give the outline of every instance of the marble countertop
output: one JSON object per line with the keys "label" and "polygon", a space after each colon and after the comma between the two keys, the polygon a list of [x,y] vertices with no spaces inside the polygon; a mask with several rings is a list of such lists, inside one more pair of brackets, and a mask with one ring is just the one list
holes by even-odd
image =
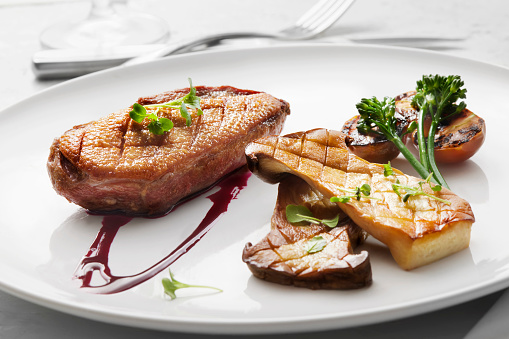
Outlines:
{"label": "marble countertop", "polygon": [[[509,4],[502,0],[475,1],[471,0],[428,1],[402,0],[357,0],[345,16],[318,39],[322,41],[343,41],[347,39],[366,39],[381,44],[430,49],[453,55],[509,67]],[[4,81],[0,82],[0,97],[6,107],[58,83],[63,80],[38,81],[30,68],[31,54],[41,49],[38,38],[41,31],[47,26],[70,17],[78,19],[87,16],[90,5],[88,1],[14,1],[0,0],[0,73]],[[509,313],[509,291],[504,290],[466,303],[418,316],[372,325],[318,333],[302,333],[283,335],[263,335],[263,338],[306,338],[312,335],[330,335],[343,338],[507,338],[509,327],[506,320]],[[251,0],[239,1],[227,0],[183,2],[150,1],[129,1],[128,5],[150,13],[157,14],[168,21],[171,31],[171,39],[179,39],[207,32],[219,32],[242,29],[255,30],[260,26],[276,31],[292,22],[315,2],[310,0]],[[160,332],[101,323],[72,316],[38,306],[0,291],[0,338],[106,338],[195,338],[210,337],[205,335]],[[179,14],[188,12],[192,8],[193,20]]]}

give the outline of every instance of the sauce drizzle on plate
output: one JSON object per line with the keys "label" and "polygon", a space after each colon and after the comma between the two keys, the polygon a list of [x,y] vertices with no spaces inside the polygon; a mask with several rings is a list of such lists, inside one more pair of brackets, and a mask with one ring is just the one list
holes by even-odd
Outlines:
{"label": "sauce drizzle on plate", "polygon": [[[240,192],[246,185],[251,173],[244,168],[221,180],[216,184],[220,189],[207,197],[213,204],[196,229],[178,246],[167,256],[149,268],[137,274],[126,276],[115,276],[111,272],[108,262],[110,248],[119,229],[131,221],[133,217],[117,215],[107,215],[103,217],[102,226],[88,252],[81,260],[72,278],[82,281],[81,288],[93,293],[102,294],[112,294],[124,291],[141,284],[164,270],[193,247],[213,226],[219,217],[227,211],[230,202],[236,198]],[[99,285],[92,284],[92,278],[95,271],[99,273],[106,283]]]}

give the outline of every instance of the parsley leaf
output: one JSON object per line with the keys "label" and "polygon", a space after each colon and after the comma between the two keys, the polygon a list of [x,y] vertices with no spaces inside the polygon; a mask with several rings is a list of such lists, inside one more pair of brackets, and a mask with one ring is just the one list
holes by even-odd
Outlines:
{"label": "parsley leaf", "polygon": [[130,117],[135,121],[139,123],[141,123],[147,115],[147,111],[146,111],[145,107],[137,103],[135,103],[134,102],[132,111],[130,113]]}
{"label": "parsley leaf", "polygon": [[177,298],[175,291],[179,289],[186,288],[205,288],[217,290],[217,291],[222,292],[222,290],[218,288],[208,286],[196,285],[192,285],[180,282],[175,279],[173,273],[169,269],[170,278],[163,278],[162,281],[162,286],[163,284],[165,294],[169,296],[172,300]]}
{"label": "parsley leaf", "polygon": [[394,174],[391,165],[390,160],[387,164],[383,164],[384,170],[384,176],[386,177],[390,176]]}
{"label": "parsley leaf", "polygon": [[[427,183],[433,192],[437,192],[442,190],[442,186],[438,184],[432,186],[430,182],[433,173],[430,173],[425,181],[418,181],[418,187],[413,187],[401,184],[398,178],[396,176],[396,182],[391,184],[393,191],[400,197],[401,197],[403,202],[407,202],[409,198],[413,196],[424,195],[431,198],[446,204],[448,205],[452,204],[448,200],[442,199],[434,195],[426,193],[423,189],[423,184]],[[391,166],[389,161],[388,164],[384,164],[384,176],[387,177],[394,174]]]}
{"label": "parsley leaf", "polygon": [[[140,124],[145,118],[152,120],[147,126],[150,132],[156,135],[161,135],[172,129],[174,125],[172,121],[166,118],[159,118],[157,114],[161,108],[170,108],[179,109],[181,116],[186,119],[186,126],[190,126],[192,123],[192,117],[187,108],[195,109],[197,115],[202,115],[203,112],[200,106],[200,97],[196,96],[196,89],[192,84],[192,80],[189,78],[190,89],[188,94],[181,98],[176,100],[159,104],[153,104],[144,106],[137,103],[133,104],[133,107],[129,114],[130,118]],[[148,114],[147,112],[147,108],[158,108],[155,112]]]}
{"label": "parsley leaf", "polygon": [[321,236],[315,236],[307,242],[306,242],[304,247],[308,254],[309,253],[314,253],[319,252],[323,250],[327,244],[327,241]]}
{"label": "parsley leaf", "polygon": [[286,208],[286,217],[289,222],[293,224],[303,222],[307,222],[315,224],[323,224],[328,227],[333,228],[337,226],[339,221],[339,213],[335,218],[329,219],[321,219],[315,218],[310,210],[304,206],[300,205],[295,205],[289,204]]}
{"label": "parsley leaf", "polygon": [[357,187],[354,189],[337,188],[340,190],[347,193],[351,193],[351,195],[346,195],[338,197],[337,196],[329,198],[332,203],[333,202],[347,203],[348,202],[353,198],[359,201],[363,198],[373,199],[378,200],[378,198],[372,197],[370,196],[371,192],[371,188],[369,184],[364,184],[360,187]]}

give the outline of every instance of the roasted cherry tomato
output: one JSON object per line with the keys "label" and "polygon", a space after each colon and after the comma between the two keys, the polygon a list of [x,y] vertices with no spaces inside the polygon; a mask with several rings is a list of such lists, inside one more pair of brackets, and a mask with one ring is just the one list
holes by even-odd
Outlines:
{"label": "roasted cherry tomato", "polygon": [[389,141],[383,136],[374,133],[365,135],[359,132],[357,128],[357,123],[360,117],[359,115],[346,121],[341,131],[347,135],[345,141],[350,151],[357,156],[370,162],[381,163],[385,163],[397,157],[400,152],[396,146],[390,141]]}
{"label": "roasted cherry tomato", "polygon": [[[462,112],[456,115],[449,121],[444,124],[440,125],[435,136],[435,160],[439,163],[455,163],[465,161],[474,155],[480,148],[484,142],[486,131],[485,121],[468,109],[464,109]],[[415,132],[412,137],[415,147],[417,144],[417,135]]]}
{"label": "roasted cherry tomato", "polygon": [[[360,133],[357,128],[357,123],[360,118],[359,115],[347,120],[343,126],[342,132],[348,136],[345,141],[351,152],[367,161],[379,163],[386,163],[392,160],[398,156],[400,152],[398,148],[391,142],[386,139],[385,136],[376,133],[364,134]],[[417,112],[411,105],[412,98],[415,94],[415,90],[401,94],[395,98],[396,109],[395,114],[397,121],[396,131],[401,137],[404,144],[408,138],[405,132],[408,126],[412,121],[416,120]]]}

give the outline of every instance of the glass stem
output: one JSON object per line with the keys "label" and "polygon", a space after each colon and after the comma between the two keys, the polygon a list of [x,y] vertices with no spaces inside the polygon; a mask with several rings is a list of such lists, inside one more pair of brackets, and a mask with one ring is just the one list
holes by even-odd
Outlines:
{"label": "glass stem", "polygon": [[93,0],[92,2],[92,6],[91,11],[89,17],[94,19],[111,17],[115,12],[112,5],[112,1],[108,0]]}

